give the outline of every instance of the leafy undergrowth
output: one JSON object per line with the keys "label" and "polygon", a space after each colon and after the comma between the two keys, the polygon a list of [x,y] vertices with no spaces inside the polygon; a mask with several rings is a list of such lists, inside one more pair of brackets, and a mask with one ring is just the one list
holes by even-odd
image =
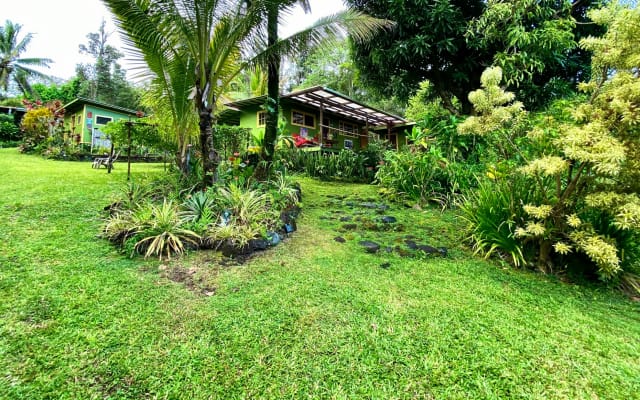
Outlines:
{"label": "leafy undergrowth", "polygon": [[[89,163],[54,162],[16,154],[14,149],[0,150],[0,372],[0,398],[17,399],[61,398],[78,399],[101,398],[448,398],[581,398],[632,399],[640,392],[640,307],[613,291],[569,284],[542,275],[510,270],[471,256],[460,243],[454,215],[433,210],[419,211],[392,206],[382,210],[345,204],[382,203],[372,186],[328,184],[302,178],[304,210],[296,232],[285,243],[239,265],[209,252],[195,252],[170,263],[125,258],[98,236],[101,207],[125,178],[126,168],[117,167],[112,175],[91,169]],[[447,248],[447,254],[385,252],[385,247],[406,247],[407,234],[417,243]],[[158,165],[133,165],[133,174],[161,172]],[[360,243],[363,239],[381,244],[379,252],[369,255]],[[397,221],[385,225],[377,218],[392,215]]]}

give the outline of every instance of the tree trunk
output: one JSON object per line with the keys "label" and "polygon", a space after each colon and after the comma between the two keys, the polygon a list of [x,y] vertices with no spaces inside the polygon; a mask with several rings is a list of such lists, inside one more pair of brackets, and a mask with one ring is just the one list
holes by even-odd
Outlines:
{"label": "tree trunk", "polygon": [[541,272],[546,273],[551,272],[551,258],[552,242],[547,239],[542,239],[540,242],[539,252],[538,259],[538,268]]}
{"label": "tree trunk", "polygon": [[[265,160],[269,166],[273,160],[277,136],[279,105],[279,86],[280,54],[275,54],[270,59],[267,66],[267,105],[265,127],[264,147],[262,152],[264,161]],[[279,11],[277,5],[273,5],[268,11],[267,22],[268,46],[271,47],[277,44],[278,38],[278,17]]]}
{"label": "tree trunk", "polygon": [[213,119],[211,115],[212,111],[209,107],[199,106],[199,118],[200,140],[203,168],[203,187],[211,186],[214,183],[217,166],[219,162],[219,158],[213,146]]}

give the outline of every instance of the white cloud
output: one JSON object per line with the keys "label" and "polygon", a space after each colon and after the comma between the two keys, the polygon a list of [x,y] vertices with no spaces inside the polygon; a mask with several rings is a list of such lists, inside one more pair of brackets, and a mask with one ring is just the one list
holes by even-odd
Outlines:
{"label": "white cloud", "polygon": [[[123,46],[112,22],[110,13],[100,0],[33,0],[27,1],[3,1],[2,12],[4,19],[22,25],[21,36],[33,32],[33,38],[25,53],[20,56],[24,58],[35,57],[52,59],[51,69],[42,70],[47,74],[65,79],[75,76],[75,64],[91,62],[91,58],[81,55],[78,50],[79,45],[87,43],[86,35],[92,32],[97,32],[103,19],[107,22],[107,32],[113,32],[108,43],[122,50]],[[335,13],[345,8],[341,0],[310,0],[313,14],[305,14],[298,9],[285,19],[286,24],[281,33],[286,36],[311,24],[319,17]],[[126,70],[128,66],[126,58],[119,62]]]}

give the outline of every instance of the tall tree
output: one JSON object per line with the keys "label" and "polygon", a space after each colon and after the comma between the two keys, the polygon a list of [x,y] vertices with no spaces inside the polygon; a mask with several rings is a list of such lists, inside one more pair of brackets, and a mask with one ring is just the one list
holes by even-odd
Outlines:
{"label": "tall tree", "polygon": [[278,25],[280,21],[280,16],[291,11],[296,5],[301,7],[305,12],[311,12],[309,0],[264,0],[262,11],[266,18],[266,26],[257,25],[260,33],[266,31],[266,51],[262,53],[267,57],[260,57],[267,67],[267,96],[265,130],[265,137],[263,149],[263,158],[268,164],[272,161],[276,142],[278,125],[280,70],[282,59],[285,55],[299,53],[310,46],[329,41],[334,41],[348,34],[353,41],[360,43],[370,39],[374,33],[382,28],[390,26],[390,22],[386,20],[373,18],[356,10],[350,9],[334,15],[320,19],[310,27],[300,31],[283,40],[278,37]]}
{"label": "tall tree", "polygon": [[214,181],[220,157],[213,145],[215,116],[220,96],[240,70],[241,48],[250,40],[253,27],[258,24],[260,16],[255,5],[247,5],[243,3],[218,0],[102,0],[115,16],[116,23],[125,34],[133,56],[139,64],[140,77],[149,77],[168,100],[175,123],[182,129],[187,129],[191,113],[195,110],[198,119],[200,148],[203,166],[203,185],[208,186]]}
{"label": "tall tree", "polygon": [[33,37],[31,33],[26,34],[22,39],[18,39],[22,26],[19,24],[15,24],[8,20],[6,20],[4,27],[0,27],[0,86],[6,93],[11,81],[15,82],[19,90],[24,94],[28,94],[32,92],[29,82],[31,78],[37,77],[46,80],[50,78],[46,75],[32,67],[43,67],[48,68],[52,60],[45,58],[21,58],[20,55],[25,52]]}
{"label": "tall tree", "polygon": [[[320,40],[328,35],[336,35],[351,23],[361,18],[361,14],[349,13],[322,19],[311,27],[285,40],[277,40],[277,31],[271,31],[271,46],[265,32],[277,22],[280,9],[272,8],[280,3],[274,0],[236,1],[210,0],[102,0],[116,17],[116,22],[125,34],[135,57],[154,80],[163,87],[165,95],[172,96],[176,108],[184,106],[185,97],[192,100],[199,118],[200,142],[204,170],[203,185],[209,185],[215,178],[219,157],[213,143],[215,116],[220,98],[230,83],[244,67],[278,61],[281,55],[294,52],[306,43]],[[270,9],[275,12],[265,26],[262,19]],[[352,31],[357,37],[361,37],[364,31],[356,26]],[[247,57],[242,59],[243,52],[247,53]]]}
{"label": "tall tree", "polygon": [[602,2],[599,0],[488,0],[486,9],[481,16],[470,23],[466,39],[479,50],[483,50],[493,54],[493,64],[499,66],[504,70],[508,85],[517,90],[517,95],[529,107],[541,106],[558,95],[566,95],[568,91],[573,91],[580,80],[589,79],[591,52],[576,45],[580,39],[589,36],[601,36],[604,32],[604,28],[591,22],[587,14],[588,10]]}
{"label": "tall tree", "polygon": [[356,9],[376,17],[396,21],[394,29],[377,33],[370,41],[363,43],[355,43],[353,47],[354,60],[361,73],[360,77],[363,83],[384,95],[390,96],[394,95],[406,101],[410,95],[418,89],[420,82],[428,79],[433,85],[433,93],[441,98],[444,106],[453,111],[452,96],[459,98],[466,112],[471,110],[471,104],[467,101],[466,94],[479,79],[483,66],[491,63],[491,55],[485,51],[476,49],[468,44],[464,36],[470,21],[480,16],[484,8],[484,0],[347,0],[347,3]]}
{"label": "tall tree", "polygon": [[78,95],[111,104],[129,108],[138,108],[139,97],[132,85],[127,82],[125,72],[117,62],[125,55],[107,42],[112,33],[106,31],[106,21],[103,20],[97,32],[87,34],[88,43],[79,45],[79,52],[90,56],[96,61],[91,65],[78,64],[76,77],[84,82]]}

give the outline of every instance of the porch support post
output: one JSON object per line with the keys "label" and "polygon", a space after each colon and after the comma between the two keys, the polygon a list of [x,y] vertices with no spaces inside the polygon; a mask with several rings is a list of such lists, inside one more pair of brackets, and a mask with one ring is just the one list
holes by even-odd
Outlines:
{"label": "porch support post", "polygon": [[[389,122],[387,122],[387,140],[390,140],[391,134],[391,123]],[[398,150],[398,142],[396,137],[396,150]]]}
{"label": "porch support post", "polygon": [[369,126],[368,113],[366,116],[365,133],[368,139],[369,133]]}
{"label": "porch support post", "polygon": [[319,128],[318,133],[319,131],[320,141],[320,146],[322,150],[323,142],[323,116],[324,106],[323,102],[320,102],[319,122],[318,124]]}

